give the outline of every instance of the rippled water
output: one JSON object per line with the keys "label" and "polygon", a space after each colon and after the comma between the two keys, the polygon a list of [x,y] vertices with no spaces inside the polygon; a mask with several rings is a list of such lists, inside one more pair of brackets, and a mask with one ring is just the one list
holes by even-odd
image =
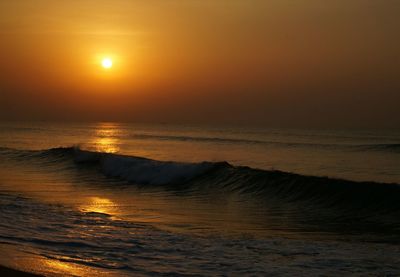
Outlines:
{"label": "rippled water", "polygon": [[235,165],[241,165],[264,169],[276,169],[284,171],[315,176],[325,176],[362,181],[393,182],[400,183],[400,130],[383,130],[355,131],[323,130],[265,129],[230,127],[230,128],[160,124],[156,125],[112,123],[78,123],[74,124],[46,123],[31,123],[0,123],[0,147],[40,150],[59,147],[69,147],[75,145],[98,151],[114,152],[159,160],[169,160],[182,162],[225,161]]}
{"label": "rippled water", "polygon": [[[266,130],[231,128],[210,128],[187,126],[112,124],[30,124],[2,123],[0,131],[0,247],[6,255],[0,259],[1,264],[49,275],[106,276],[169,275],[263,275],[267,274],[290,275],[330,275],[347,274],[396,275],[400,273],[400,216],[400,191],[399,184],[400,138],[396,132],[364,132],[285,130]],[[356,182],[304,175],[327,176],[367,182]]]}

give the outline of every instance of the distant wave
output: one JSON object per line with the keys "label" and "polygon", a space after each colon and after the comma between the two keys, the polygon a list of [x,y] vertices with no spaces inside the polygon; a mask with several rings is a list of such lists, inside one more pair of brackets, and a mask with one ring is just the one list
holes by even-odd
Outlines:
{"label": "distant wave", "polygon": [[210,142],[214,142],[235,143],[260,144],[269,143],[274,143],[260,140],[239,139],[231,138],[210,137],[192,136],[183,136],[163,135],[141,134],[135,134],[130,136],[131,138],[142,139],[152,139],[167,140],[188,141]]}
{"label": "distant wave", "polygon": [[290,142],[258,140],[246,139],[231,138],[215,137],[191,136],[158,135],[148,134],[134,134],[129,136],[129,138],[138,139],[172,140],[173,141],[184,141],[205,142],[235,144],[248,144],[267,145],[289,147],[301,147],[324,148],[334,148],[350,150],[356,150],[363,149],[361,150],[381,151],[400,152],[400,144],[395,143],[391,144],[345,144],[323,143]]}
{"label": "distant wave", "polygon": [[396,152],[400,152],[400,144],[399,144],[393,143],[395,144],[377,144],[363,145],[359,147],[364,148],[369,150],[386,151]]}

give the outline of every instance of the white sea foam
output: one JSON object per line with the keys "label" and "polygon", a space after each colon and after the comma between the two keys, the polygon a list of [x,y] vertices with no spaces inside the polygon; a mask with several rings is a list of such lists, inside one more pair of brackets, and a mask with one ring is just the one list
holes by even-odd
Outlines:
{"label": "white sea foam", "polygon": [[196,163],[190,163],[157,161],[145,158],[119,155],[114,154],[93,152],[82,150],[75,148],[74,153],[74,160],[79,163],[86,163],[96,162],[100,163],[102,172],[106,175],[112,177],[116,177],[131,182],[140,184],[163,185],[172,183],[177,184],[187,181],[203,174],[214,167],[215,163],[208,162]]}

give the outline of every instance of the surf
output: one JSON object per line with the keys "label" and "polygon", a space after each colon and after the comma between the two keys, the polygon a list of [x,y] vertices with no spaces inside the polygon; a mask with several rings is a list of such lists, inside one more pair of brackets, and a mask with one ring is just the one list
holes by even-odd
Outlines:
{"label": "surf", "polygon": [[114,179],[118,179],[133,185],[148,186],[158,186],[171,189],[209,189],[249,195],[260,198],[269,199],[275,198],[287,202],[300,202],[319,203],[329,207],[342,206],[352,208],[359,208],[400,210],[400,185],[395,183],[361,182],[325,177],[309,176],[275,170],[265,170],[242,166],[234,166],[225,161],[219,162],[207,162],[194,163],[171,161],[161,161],[140,157],[84,150],[77,147],[67,147],[42,150],[18,150],[6,148],[0,148],[0,155],[12,158],[26,160],[39,160],[51,163],[52,165],[70,163],[79,168],[90,166],[98,169],[98,173]]}

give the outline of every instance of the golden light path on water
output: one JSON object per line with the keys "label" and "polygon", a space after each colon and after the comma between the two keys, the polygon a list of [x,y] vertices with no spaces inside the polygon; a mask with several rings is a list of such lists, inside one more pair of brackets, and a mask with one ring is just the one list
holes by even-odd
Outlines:
{"label": "golden light path on water", "polygon": [[[3,265],[13,268],[17,268],[23,271],[41,274],[45,276],[84,276],[82,277],[91,276],[108,276],[113,277],[122,276],[126,276],[120,272],[116,273],[107,269],[97,268],[76,263],[73,263],[71,258],[61,256],[56,259],[46,257],[32,253],[27,253],[9,245],[2,244],[0,247],[0,252],[10,254],[2,260]],[[72,261],[68,262],[68,260]]]}
{"label": "golden light path on water", "polygon": [[109,215],[114,215],[118,213],[118,205],[111,200],[110,199],[94,196],[92,197],[88,197],[87,200],[78,208],[83,212],[87,212],[104,214]]}
{"label": "golden light path on water", "polygon": [[98,152],[112,153],[116,153],[120,150],[118,146],[119,141],[116,137],[116,135],[120,132],[117,124],[109,123],[99,123],[96,127],[95,135],[91,143],[94,147],[93,151],[94,150]]}

